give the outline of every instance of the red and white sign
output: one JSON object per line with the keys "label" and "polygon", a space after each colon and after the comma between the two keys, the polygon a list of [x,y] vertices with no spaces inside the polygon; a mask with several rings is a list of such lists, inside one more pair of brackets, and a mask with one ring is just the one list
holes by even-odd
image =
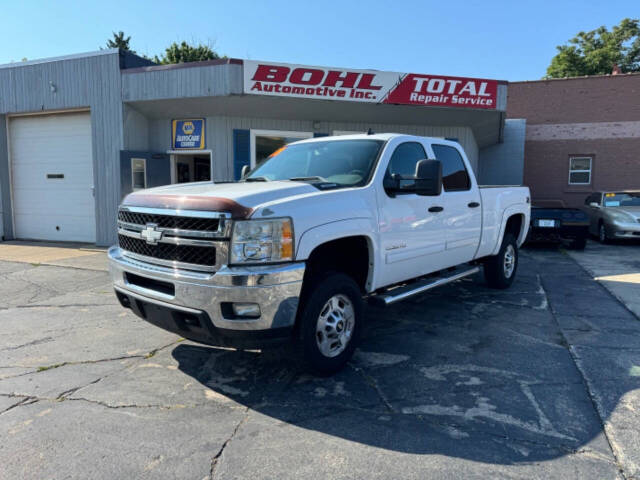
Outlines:
{"label": "red and white sign", "polygon": [[318,67],[244,60],[244,94],[267,95],[358,102],[486,109],[496,109],[498,82],[493,80],[418,74]]}

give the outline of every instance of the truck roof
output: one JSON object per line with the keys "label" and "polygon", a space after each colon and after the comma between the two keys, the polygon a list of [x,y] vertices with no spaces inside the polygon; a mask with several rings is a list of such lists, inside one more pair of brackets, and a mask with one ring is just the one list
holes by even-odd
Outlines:
{"label": "truck roof", "polygon": [[378,140],[386,141],[398,137],[406,137],[407,139],[414,138],[424,139],[438,142],[439,143],[446,143],[457,144],[457,142],[446,140],[440,137],[427,137],[396,133],[379,133],[371,134],[364,133],[360,134],[317,137],[300,140],[293,143],[306,143],[319,141],[344,140],[355,140],[359,139]]}

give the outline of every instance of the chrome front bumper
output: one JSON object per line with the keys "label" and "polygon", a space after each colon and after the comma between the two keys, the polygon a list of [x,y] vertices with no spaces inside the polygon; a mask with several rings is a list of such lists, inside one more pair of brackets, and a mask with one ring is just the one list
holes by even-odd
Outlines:
{"label": "chrome front bumper", "polygon": [[[279,265],[240,267],[232,267],[224,266],[215,273],[195,272],[154,265],[128,257],[119,247],[113,246],[108,250],[109,268],[115,290],[136,299],[187,313],[197,311],[206,313],[214,327],[226,331],[264,331],[294,326],[305,267],[304,262]],[[227,303],[257,303],[260,307],[261,316],[257,318],[229,318],[224,316],[222,304]],[[173,295],[130,283],[125,276],[127,272],[138,276],[169,283],[176,287]]]}

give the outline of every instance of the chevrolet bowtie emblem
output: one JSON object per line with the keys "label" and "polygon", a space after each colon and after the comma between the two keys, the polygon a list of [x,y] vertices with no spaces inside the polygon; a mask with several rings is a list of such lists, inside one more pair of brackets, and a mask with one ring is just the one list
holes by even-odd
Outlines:
{"label": "chevrolet bowtie emblem", "polygon": [[151,223],[147,223],[145,228],[140,233],[141,238],[145,240],[148,244],[152,245],[156,245],[163,235],[163,232],[159,230],[156,224]]}

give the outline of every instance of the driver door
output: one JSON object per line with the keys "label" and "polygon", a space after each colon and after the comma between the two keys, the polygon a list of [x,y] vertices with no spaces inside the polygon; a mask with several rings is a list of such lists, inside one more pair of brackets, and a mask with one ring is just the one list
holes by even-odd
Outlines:
{"label": "driver door", "polygon": [[447,264],[445,252],[446,240],[443,218],[439,213],[444,210],[444,195],[436,196],[420,196],[414,193],[393,193],[384,187],[390,181],[392,173],[407,176],[415,175],[417,161],[428,158],[424,146],[418,142],[412,141],[398,144],[390,157],[382,187],[377,190],[379,213],[379,233],[383,270],[381,286],[387,285],[420,276],[444,268]]}

